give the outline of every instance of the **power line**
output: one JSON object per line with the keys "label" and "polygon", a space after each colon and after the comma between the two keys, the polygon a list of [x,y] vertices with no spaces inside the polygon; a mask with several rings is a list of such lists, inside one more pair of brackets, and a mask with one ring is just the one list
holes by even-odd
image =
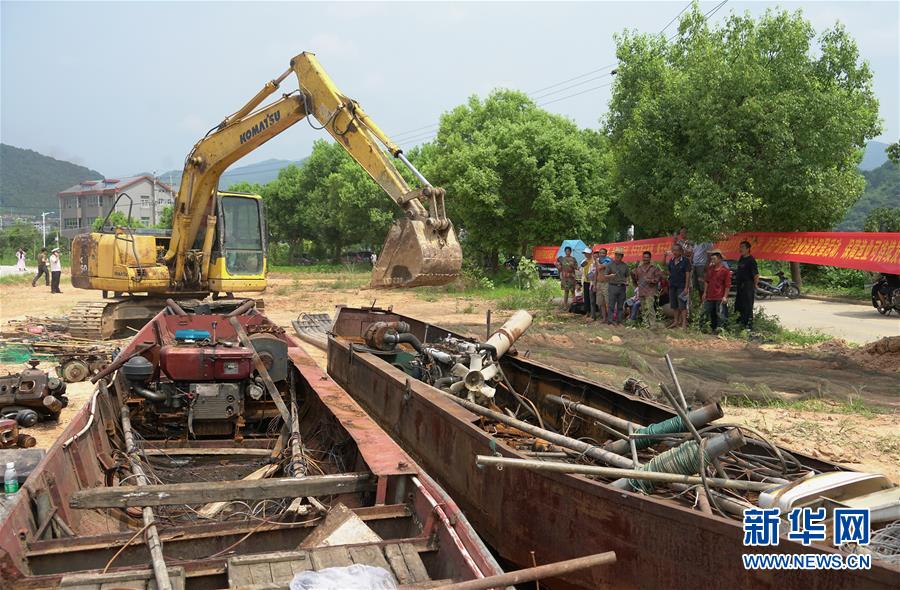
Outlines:
{"label": "power line", "polygon": [[536,106],[543,106],[577,96],[600,89],[605,88],[611,86],[613,82],[611,80],[610,82],[583,90],[582,91],[540,103]]}
{"label": "power line", "polygon": [[[605,66],[542,88],[526,93],[535,100],[546,98],[558,93],[580,86],[588,82],[598,80],[615,73],[609,72],[603,75],[593,77],[560,89],[549,92],[545,91],[570,82],[607,70],[616,66],[618,62],[614,62]],[[613,82],[610,82],[592,87],[570,94],[550,100],[537,103],[537,106],[544,106],[611,86]],[[435,133],[415,134],[401,141],[408,145],[414,142],[421,142],[436,136],[436,132]],[[693,2],[688,2],[657,34],[662,34],[691,6]],[[729,0],[723,0],[702,17],[707,20],[722,8]],[[418,128],[404,134],[400,134],[400,136],[416,131],[438,127],[439,123]],[[679,33],[675,33],[669,40],[673,39]]]}
{"label": "power line", "polygon": [[659,34],[663,34],[667,28],[673,24],[692,4],[692,0],[688,0],[690,1],[683,7],[679,13],[672,18],[660,31]]}
{"label": "power line", "polygon": [[533,91],[528,92],[525,94],[532,95],[537,94],[543,91],[584,77],[592,74],[601,72],[612,68],[616,66],[618,62],[613,62],[602,67],[568,79]]}

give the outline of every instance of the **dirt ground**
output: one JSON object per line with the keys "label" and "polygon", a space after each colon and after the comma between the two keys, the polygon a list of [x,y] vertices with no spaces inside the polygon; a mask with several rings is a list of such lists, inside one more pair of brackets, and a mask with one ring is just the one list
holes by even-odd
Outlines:
{"label": "dirt ground", "polygon": [[[627,377],[640,377],[653,387],[668,378],[663,356],[670,352],[687,396],[700,400],[728,398],[725,404],[726,420],[750,424],[787,447],[856,468],[883,472],[900,482],[900,430],[897,426],[900,401],[896,356],[900,356],[900,346],[890,343],[875,351],[837,341],[806,348],[764,345],[706,337],[685,338],[678,334],[586,324],[582,318],[560,313],[544,313],[517,345],[520,352],[555,367],[619,388]],[[459,296],[424,297],[415,291],[374,291],[328,275],[274,274],[263,297],[267,316],[292,332],[290,322],[301,312],[333,312],[336,305],[379,305],[483,338],[485,312],[491,308],[496,326],[511,313],[496,309],[496,302]],[[63,294],[51,296],[40,287],[0,285],[0,320],[7,320],[64,315],[77,301],[100,298],[100,293],[73,289],[64,279]],[[41,448],[47,448],[63,430],[68,417],[89,400],[93,388],[87,383],[68,385],[69,405],[58,424],[51,423],[30,429]],[[815,411],[792,407],[791,402],[820,400]],[[324,352],[305,346],[319,363],[324,363]],[[0,375],[19,368],[0,365]],[[853,410],[854,404],[861,404],[859,412]]]}

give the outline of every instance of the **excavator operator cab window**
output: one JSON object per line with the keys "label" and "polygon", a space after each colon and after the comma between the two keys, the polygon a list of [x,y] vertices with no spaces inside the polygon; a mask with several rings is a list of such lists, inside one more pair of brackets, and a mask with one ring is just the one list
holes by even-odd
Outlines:
{"label": "excavator operator cab window", "polygon": [[257,275],[263,272],[264,265],[263,259],[264,247],[261,206],[261,200],[247,197],[231,196],[223,196],[221,200],[222,232],[222,246],[227,272],[233,275]]}

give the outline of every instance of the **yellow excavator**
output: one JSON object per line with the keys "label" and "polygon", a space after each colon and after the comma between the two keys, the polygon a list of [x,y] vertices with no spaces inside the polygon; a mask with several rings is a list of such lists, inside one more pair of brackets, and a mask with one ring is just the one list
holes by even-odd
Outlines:
{"label": "yellow excavator", "polygon": [[[287,71],[266,84],[252,99],[197,141],[186,160],[173,214],[172,232],[105,226],[101,231],[77,236],[72,243],[72,284],[79,289],[103,290],[103,300],[80,302],[70,314],[70,330],[75,337],[106,340],[124,325],[147,321],[164,305],[165,299],[195,300],[266,290],[266,229],[264,202],[258,195],[217,191],[219,178],[231,164],[310,115],[363,167],[405,214],[392,225],[373,271],[371,286],[381,288],[445,284],[458,276],[461,266],[461,248],[445,211],[443,189],[431,186],[394,143],[374,123],[356,101],[340,93],[312,53],[305,52],[293,58]],[[259,107],[293,71],[299,80],[299,88],[265,106]],[[410,189],[389,156],[399,159],[418,179],[422,188]]]}

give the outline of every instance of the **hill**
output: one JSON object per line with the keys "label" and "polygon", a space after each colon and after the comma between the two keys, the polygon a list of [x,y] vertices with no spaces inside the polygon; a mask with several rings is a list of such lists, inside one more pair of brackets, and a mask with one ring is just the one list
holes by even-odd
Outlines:
{"label": "hill", "polygon": [[861,231],[867,214],[872,210],[879,207],[889,207],[896,208],[900,207],[900,164],[885,161],[882,165],[873,170],[862,172],[866,180],[866,188],[859,200],[848,211],[843,221],[838,225],[837,229],[843,231]]}
{"label": "hill", "polygon": [[[290,165],[302,165],[305,159],[295,161],[280,159],[269,159],[257,163],[228,169],[220,178],[219,189],[226,189],[233,184],[244,182],[251,184],[265,184],[276,179],[280,170]],[[182,170],[172,170],[159,175],[160,180],[177,186],[180,182]]]}
{"label": "hill", "polygon": [[876,141],[869,141],[866,146],[863,158],[858,167],[864,171],[868,171],[873,170],[883,165],[887,160],[887,156],[885,150],[888,146],[888,144]]}
{"label": "hill", "polygon": [[19,148],[0,143],[0,208],[3,212],[35,215],[43,211],[56,211],[58,207],[57,193],[62,190],[85,180],[105,178],[100,172],[41,154],[32,150]]}

